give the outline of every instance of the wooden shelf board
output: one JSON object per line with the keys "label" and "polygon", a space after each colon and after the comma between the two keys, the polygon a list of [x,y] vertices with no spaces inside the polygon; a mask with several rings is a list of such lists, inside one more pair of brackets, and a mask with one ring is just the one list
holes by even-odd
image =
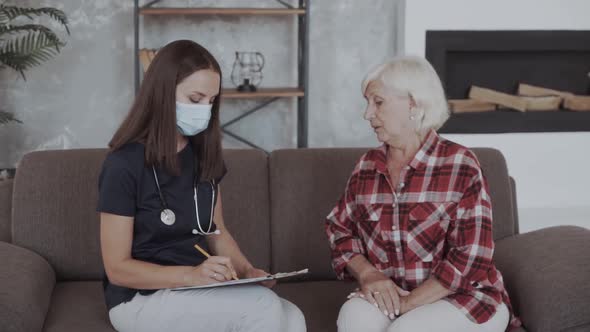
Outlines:
{"label": "wooden shelf board", "polygon": [[279,97],[300,97],[304,96],[304,90],[297,88],[260,88],[254,92],[240,92],[235,89],[223,89],[222,94],[222,98],[233,99],[251,99],[256,98]]}
{"label": "wooden shelf board", "polygon": [[193,8],[155,8],[150,7],[146,8],[142,8],[138,11],[140,15],[305,15],[305,9],[293,8],[295,9],[283,8],[217,8],[213,7]]}

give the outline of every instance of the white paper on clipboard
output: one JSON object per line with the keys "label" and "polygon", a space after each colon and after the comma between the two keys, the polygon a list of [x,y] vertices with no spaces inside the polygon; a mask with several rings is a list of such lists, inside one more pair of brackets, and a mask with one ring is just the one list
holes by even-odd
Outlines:
{"label": "white paper on clipboard", "polygon": [[284,273],[277,273],[273,275],[269,275],[264,277],[250,278],[245,279],[233,280],[211,284],[205,285],[195,286],[191,286],[172,288],[169,290],[176,291],[195,289],[203,289],[208,288],[229,286],[245,284],[253,283],[257,283],[266,281],[287,278],[306,274],[310,271],[308,269],[304,269],[299,271]]}

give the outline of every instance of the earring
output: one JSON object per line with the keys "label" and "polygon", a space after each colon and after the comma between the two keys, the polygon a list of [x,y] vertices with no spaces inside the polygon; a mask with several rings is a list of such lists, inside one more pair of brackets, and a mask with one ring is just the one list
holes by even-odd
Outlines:
{"label": "earring", "polygon": [[410,120],[415,120],[415,116],[413,115],[411,115],[410,118]]}

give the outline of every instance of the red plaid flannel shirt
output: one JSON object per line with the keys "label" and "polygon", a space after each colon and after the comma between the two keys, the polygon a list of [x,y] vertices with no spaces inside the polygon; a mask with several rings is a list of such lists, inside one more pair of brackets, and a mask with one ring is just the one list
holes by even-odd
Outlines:
{"label": "red plaid flannel shirt", "polygon": [[475,155],[464,147],[439,137],[436,132],[431,131],[415,157],[401,173],[399,185],[395,188],[391,184],[386,165],[386,146],[371,150],[361,157],[348,182],[343,196],[327,218],[326,228],[332,251],[332,265],[340,279],[353,279],[345,267],[350,260],[357,255],[363,255],[380,271],[391,278],[401,288],[411,291],[419,286],[432,275],[453,293],[445,299],[462,311],[471,320],[478,323],[484,323],[492,317],[501,301],[507,305],[511,313],[509,328],[520,326],[520,321],[514,316],[501,274],[495,267],[493,261],[494,244],[492,234],[492,209],[486,183]]}

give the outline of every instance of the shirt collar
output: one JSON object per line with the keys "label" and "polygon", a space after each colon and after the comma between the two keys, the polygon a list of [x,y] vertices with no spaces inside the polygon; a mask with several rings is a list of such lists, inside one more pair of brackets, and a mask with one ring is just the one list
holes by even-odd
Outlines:
{"label": "shirt collar", "polygon": [[[438,134],[434,130],[430,130],[422,144],[420,148],[416,153],[412,160],[408,164],[409,167],[415,169],[420,169],[425,168],[428,164],[429,159],[434,157],[434,153],[439,142],[440,142],[440,138]],[[379,153],[377,158],[375,161],[375,167],[377,171],[383,174],[388,174],[387,165],[387,145],[383,144],[377,149],[382,153]]]}
{"label": "shirt collar", "polygon": [[430,159],[435,157],[434,155],[437,146],[440,141],[440,137],[438,135],[435,130],[430,130],[425,139],[421,147],[415,155],[413,159],[409,164],[410,167],[416,169],[421,169],[427,166]]}

